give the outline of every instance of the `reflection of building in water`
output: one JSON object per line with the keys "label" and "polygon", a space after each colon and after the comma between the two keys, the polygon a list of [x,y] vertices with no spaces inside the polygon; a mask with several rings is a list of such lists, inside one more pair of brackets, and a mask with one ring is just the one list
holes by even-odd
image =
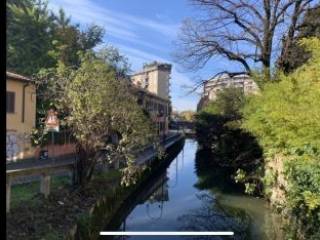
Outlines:
{"label": "reflection of building in water", "polygon": [[148,200],[149,203],[160,202],[165,201],[169,201],[169,198],[168,185],[166,181],[157,189],[154,193],[152,193]]}
{"label": "reflection of building in water", "polygon": [[164,172],[154,183],[149,189],[147,189],[140,201],[139,204],[143,204],[147,201],[149,203],[161,202],[170,200],[169,199],[168,190],[168,183],[167,185],[168,177],[166,176],[166,172]]}

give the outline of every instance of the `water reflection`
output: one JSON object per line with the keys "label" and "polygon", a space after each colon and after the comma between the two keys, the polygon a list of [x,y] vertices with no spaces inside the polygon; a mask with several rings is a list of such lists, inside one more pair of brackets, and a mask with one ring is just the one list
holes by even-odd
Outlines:
{"label": "water reflection", "polygon": [[[241,187],[235,185],[226,169],[222,170],[214,166],[214,163],[210,161],[210,157],[205,152],[197,151],[197,145],[195,141],[190,140],[186,140],[183,150],[172,162],[168,168],[150,181],[141,192],[132,196],[131,202],[122,209],[122,214],[118,214],[115,220],[116,224],[106,227],[106,231],[118,230],[129,231],[234,231],[235,235],[231,239],[282,239],[281,225],[278,216],[272,213],[267,207],[265,201],[247,196],[241,195]],[[116,239],[174,239],[185,239],[185,237],[176,236],[168,237],[133,236],[129,237],[121,237]],[[229,237],[208,237],[193,237],[193,239],[230,239]]]}
{"label": "water reflection", "polygon": [[[221,206],[217,200],[211,195],[207,193],[202,193],[197,195],[197,198],[202,202],[201,207],[190,211],[186,214],[179,217],[178,219],[181,223],[181,231],[232,231],[235,233],[233,237],[229,237],[229,238],[241,240],[250,238],[249,229],[251,220],[248,214],[243,210],[236,208]],[[201,236],[197,237],[193,237],[193,239],[225,239],[228,237],[210,236]]]}
{"label": "water reflection", "polygon": [[215,165],[214,161],[210,161],[212,158],[208,152],[204,151],[198,151],[196,154],[195,164],[198,180],[194,185],[200,190],[205,190],[209,192],[210,196],[214,196],[213,206],[219,206],[215,208],[218,211],[223,211],[228,216],[233,217],[243,223],[239,228],[237,224],[233,225],[235,233],[235,239],[260,239],[264,240],[271,239],[284,239],[284,232],[282,228],[284,224],[283,219],[277,214],[271,211],[266,201],[262,199],[243,195],[243,190],[242,186],[237,185],[230,176],[233,171],[234,170],[225,168],[222,169]]}

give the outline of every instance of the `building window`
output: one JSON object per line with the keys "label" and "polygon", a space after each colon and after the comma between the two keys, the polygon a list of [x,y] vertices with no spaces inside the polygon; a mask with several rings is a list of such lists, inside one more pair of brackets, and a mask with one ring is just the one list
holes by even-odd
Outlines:
{"label": "building window", "polygon": [[15,111],[15,94],[16,93],[12,92],[7,91],[6,94],[6,112],[9,113],[14,113]]}

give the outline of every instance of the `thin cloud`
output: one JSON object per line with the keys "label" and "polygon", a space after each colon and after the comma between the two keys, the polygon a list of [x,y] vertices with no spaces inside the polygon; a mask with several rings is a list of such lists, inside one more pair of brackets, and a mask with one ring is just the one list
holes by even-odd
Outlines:
{"label": "thin cloud", "polygon": [[185,96],[187,90],[182,87],[184,86],[193,86],[194,84],[187,76],[177,71],[172,61],[155,54],[153,54],[149,51],[139,49],[139,46],[155,49],[158,53],[163,53],[168,50],[161,48],[159,44],[148,42],[142,39],[141,32],[146,32],[151,34],[155,33],[159,34],[169,41],[175,38],[178,27],[178,24],[166,24],[155,20],[119,12],[111,11],[91,1],[85,0],[51,0],[49,6],[53,11],[57,12],[61,6],[66,11],[67,15],[71,15],[72,19],[82,25],[86,25],[92,23],[98,24],[106,29],[106,37],[111,36],[121,40],[125,43],[123,44],[113,41],[111,43],[127,56],[130,62],[134,71],[139,71],[142,67],[143,63],[154,61],[166,62],[173,64],[173,67],[171,75],[171,93],[173,106],[180,110],[195,109],[198,97],[194,96]]}
{"label": "thin cloud", "polygon": [[179,24],[164,24],[160,22],[150,19],[136,16],[124,13],[111,11],[105,8],[103,8],[97,4],[87,0],[55,0],[50,2],[49,6],[56,11],[62,6],[66,11],[69,14],[78,21],[87,23],[89,21],[93,21],[101,25],[105,26],[110,33],[116,37],[124,38],[129,36],[138,37],[134,30],[145,28],[150,31],[154,31],[159,33],[167,37],[174,38],[176,34]]}

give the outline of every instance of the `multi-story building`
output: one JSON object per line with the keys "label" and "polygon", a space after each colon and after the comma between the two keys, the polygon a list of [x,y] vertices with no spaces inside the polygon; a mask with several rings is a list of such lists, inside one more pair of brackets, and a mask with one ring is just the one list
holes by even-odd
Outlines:
{"label": "multi-story building", "polygon": [[6,71],[6,152],[7,156],[6,157],[7,161],[14,161],[18,159],[22,159],[32,157],[34,156],[34,149],[31,145],[30,136],[32,129],[35,125],[36,119],[36,91],[34,83],[27,77]]}
{"label": "multi-story building", "polygon": [[203,93],[197,108],[200,109],[204,106],[210,101],[212,101],[216,99],[217,95],[218,92],[225,88],[231,87],[240,88],[243,90],[244,94],[255,93],[259,90],[259,89],[256,83],[251,79],[249,75],[245,74],[243,74],[232,76],[228,74],[223,74],[217,77],[213,78],[212,78],[206,81],[203,86]]}
{"label": "multi-story building", "polygon": [[159,135],[167,134],[169,126],[169,119],[171,112],[170,89],[169,91],[170,82],[169,84],[171,69],[171,65],[164,63],[153,62],[144,66],[143,70],[130,76],[131,81],[132,85],[131,87],[132,91],[137,97],[138,104],[142,106],[149,114],[151,118],[155,123],[157,127]]}
{"label": "multi-story building", "polygon": [[143,88],[150,92],[155,94],[160,97],[164,99],[170,100],[170,81],[169,83],[172,65],[170,64],[164,63],[160,63],[155,61],[149,64],[145,64],[142,71],[140,71],[132,75],[131,76],[131,80],[133,84],[141,88]]}

